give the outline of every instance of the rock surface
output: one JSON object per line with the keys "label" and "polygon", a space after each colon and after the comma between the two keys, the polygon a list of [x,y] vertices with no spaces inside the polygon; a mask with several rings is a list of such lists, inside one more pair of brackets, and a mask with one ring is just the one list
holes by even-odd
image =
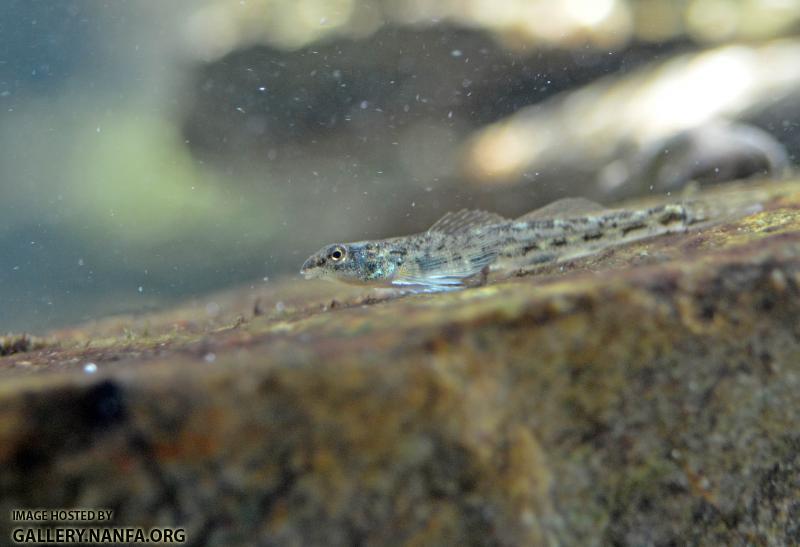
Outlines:
{"label": "rock surface", "polygon": [[[800,541],[800,184],[761,186],[754,191],[766,204],[761,212],[684,234],[646,241],[556,267],[452,294],[391,298],[340,285],[290,282],[236,291],[153,316],[116,318],[57,333],[0,359],[0,534],[9,538],[11,508],[78,507],[115,509],[114,526],[184,526],[190,545],[671,545],[786,545]],[[711,198],[720,202],[736,194],[728,190]]]}

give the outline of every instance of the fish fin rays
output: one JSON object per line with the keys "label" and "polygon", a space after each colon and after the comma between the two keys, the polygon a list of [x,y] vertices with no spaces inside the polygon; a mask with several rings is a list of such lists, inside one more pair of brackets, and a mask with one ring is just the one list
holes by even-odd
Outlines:
{"label": "fish fin rays", "polygon": [[508,220],[500,215],[481,210],[472,210],[464,209],[459,211],[447,213],[434,223],[428,230],[429,233],[436,232],[449,235],[458,235],[485,226],[508,222]]}
{"label": "fish fin rays", "polygon": [[591,213],[595,214],[602,211],[608,211],[609,209],[600,204],[579,196],[578,198],[566,198],[560,199],[540,208],[525,214],[517,219],[517,221],[526,221],[541,220],[561,218],[574,218]]}
{"label": "fish fin rays", "polygon": [[433,292],[440,291],[456,290],[464,287],[462,278],[454,277],[436,277],[426,276],[424,277],[413,277],[397,278],[392,280],[391,284],[400,287],[416,288],[420,290]]}
{"label": "fish fin rays", "polygon": [[[463,209],[459,211],[447,213],[438,220],[428,229],[429,234],[435,232],[450,235],[456,235],[474,230],[481,227],[509,222],[507,218],[495,213],[479,210]],[[518,218],[517,221],[540,220],[562,218],[573,218],[592,213],[611,210],[601,204],[582,197],[560,199],[540,208],[530,212]]]}
{"label": "fish fin rays", "polygon": [[449,265],[445,262],[437,263],[434,268],[423,271],[406,271],[402,269],[392,278],[391,284],[396,286],[414,288],[424,292],[434,292],[458,289],[474,285],[473,280],[478,279],[488,271],[488,267],[496,260],[498,254],[494,251],[481,250],[465,257],[456,265]]}
{"label": "fish fin rays", "polygon": [[459,290],[473,285],[467,282],[482,272],[478,272],[468,276],[450,276],[446,275],[432,276],[411,276],[392,280],[391,284],[396,287],[401,288],[405,288],[417,292],[441,292]]}

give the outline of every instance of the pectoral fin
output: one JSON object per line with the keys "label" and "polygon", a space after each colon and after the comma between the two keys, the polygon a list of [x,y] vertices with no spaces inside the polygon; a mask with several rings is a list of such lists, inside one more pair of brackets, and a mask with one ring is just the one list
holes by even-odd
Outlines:
{"label": "pectoral fin", "polygon": [[399,269],[391,281],[392,285],[411,288],[416,287],[425,292],[434,292],[460,289],[472,285],[471,281],[482,275],[497,257],[497,252],[486,248],[479,248],[472,252],[459,255],[455,257],[420,258]]}
{"label": "pectoral fin", "polygon": [[391,283],[395,286],[404,288],[418,292],[438,292],[458,290],[464,288],[463,279],[458,277],[446,276],[434,276],[418,277],[408,276],[406,277],[393,279]]}

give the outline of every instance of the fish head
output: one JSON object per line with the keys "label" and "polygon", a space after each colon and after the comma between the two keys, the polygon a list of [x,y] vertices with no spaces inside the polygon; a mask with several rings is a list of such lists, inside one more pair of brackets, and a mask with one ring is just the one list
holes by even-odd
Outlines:
{"label": "fish head", "polygon": [[307,279],[330,279],[357,284],[369,284],[380,285],[389,278],[394,269],[393,264],[388,262],[386,254],[379,244],[371,243],[352,243],[346,244],[339,243],[326,246],[310,256],[304,263],[299,273]]}

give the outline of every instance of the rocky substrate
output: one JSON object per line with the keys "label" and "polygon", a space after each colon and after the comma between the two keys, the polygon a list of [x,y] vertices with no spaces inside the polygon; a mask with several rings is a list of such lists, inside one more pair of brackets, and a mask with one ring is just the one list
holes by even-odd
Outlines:
{"label": "rocky substrate", "polygon": [[147,317],[121,317],[54,333],[0,358],[0,534],[9,538],[12,508],[77,507],[114,509],[114,526],[181,526],[190,545],[786,545],[800,543],[800,184],[765,185],[763,211],[687,233],[645,241],[560,266],[451,294],[389,297],[350,287],[290,281],[232,291]]}

